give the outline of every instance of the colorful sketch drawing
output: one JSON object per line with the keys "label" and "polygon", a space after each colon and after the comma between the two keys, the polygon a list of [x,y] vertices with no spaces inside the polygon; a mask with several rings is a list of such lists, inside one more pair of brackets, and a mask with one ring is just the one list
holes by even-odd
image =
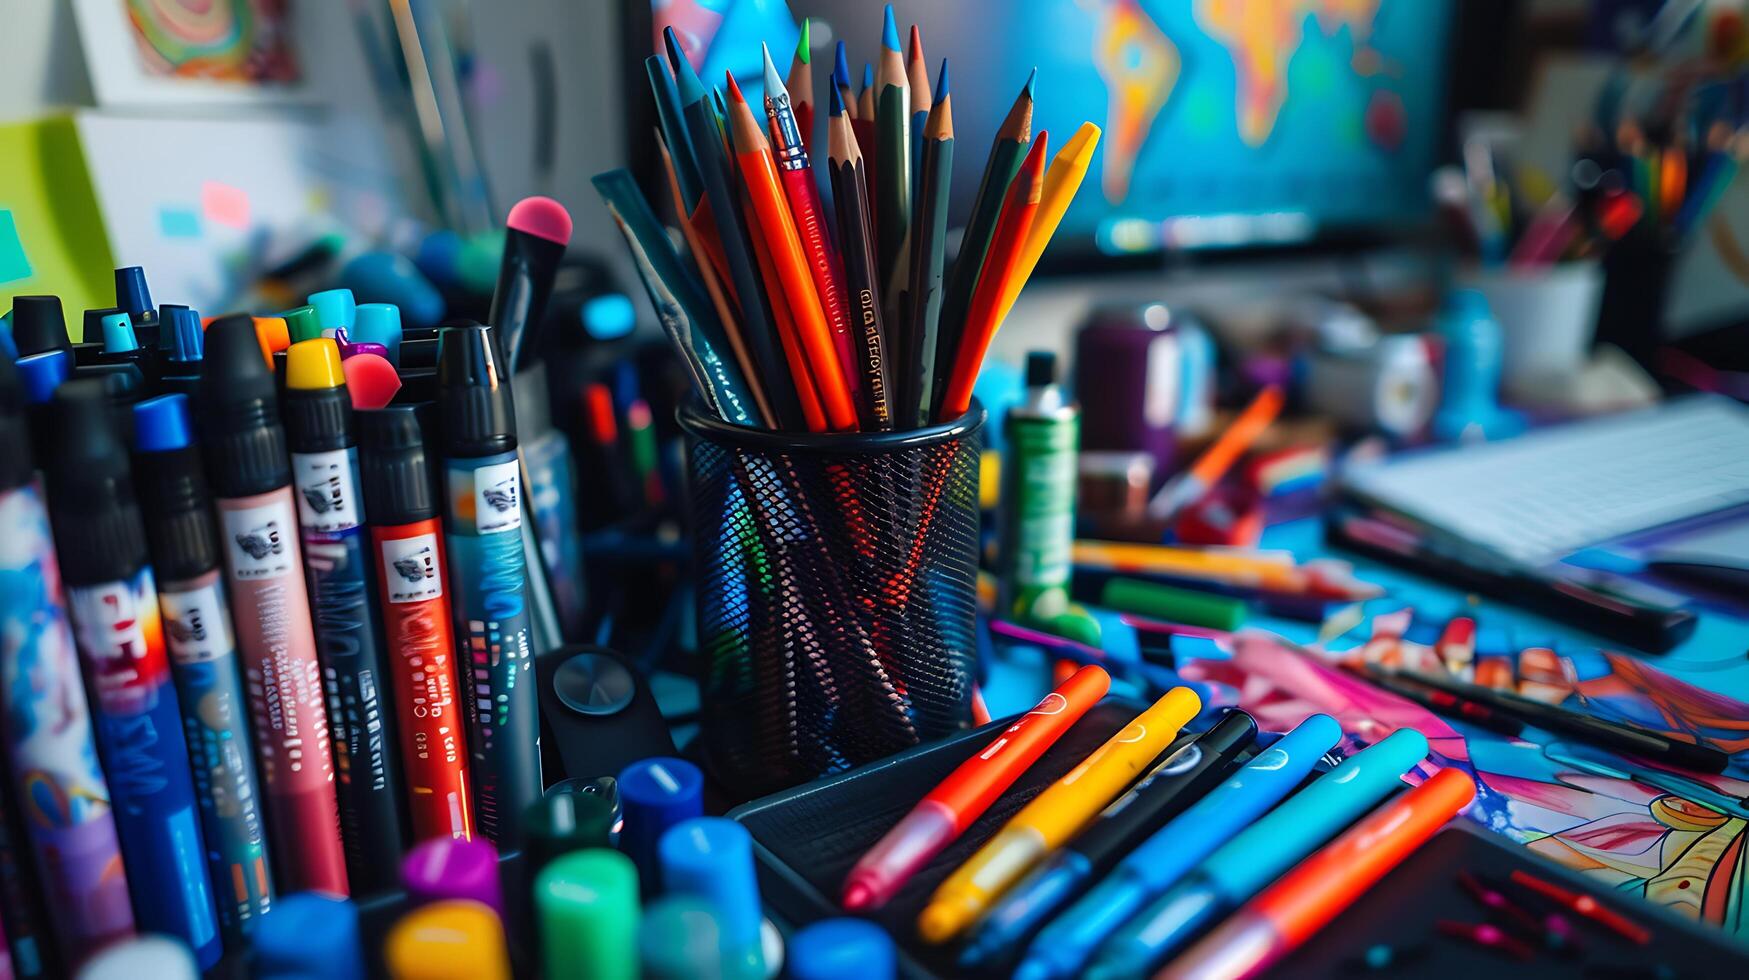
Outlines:
{"label": "colorful sketch drawing", "polygon": [[300,73],[290,42],[288,0],[116,0],[125,3],[144,74],[165,78],[200,79],[257,84],[298,82]]}
{"label": "colorful sketch drawing", "polygon": [[[1478,779],[1478,796],[1465,815],[1483,825],[1519,840],[1542,855],[1595,878],[1604,887],[1630,892],[1743,937],[1749,935],[1749,829],[1742,807],[1704,803],[1638,779],[1605,774],[1607,769],[1551,759],[1543,746],[1455,726],[1413,704],[1374,687],[1311,656],[1292,651],[1269,636],[1236,637],[1231,660],[1190,662],[1181,669],[1185,679],[1207,687],[1206,705],[1235,704],[1253,713],[1264,730],[1284,731],[1315,711],[1329,712],[1344,725],[1344,753],[1375,742],[1398,727],[1414,727],[1428,736],[1432,764],[1461,767]],[[1576,683],[1574,696],[1598,713],[1705,740],[1736,754],[1731,772],[1741,775],[1749,761],[1749,706],[1699,690],[1629,657],[1567,654]],[[1749,796],[1749,779],[1684,773],[1674,775],[1708,790],[1719,800]]]}

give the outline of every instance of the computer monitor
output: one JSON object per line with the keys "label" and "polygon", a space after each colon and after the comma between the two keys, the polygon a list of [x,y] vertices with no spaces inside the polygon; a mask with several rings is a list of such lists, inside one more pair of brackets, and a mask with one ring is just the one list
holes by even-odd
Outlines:
{"label": "computer monitor", "polygon": [[[1297,244],[1330,237],[1384,237],[1425,223],[1431,214],[1428,179],[1446,134],[1446,79],[1455,3],[1445,0],[907,0],[895,5],[902,30],[917,21],[933,76],[943,55],[949,57],[957,134],[952,217],[957,225],[969,211],[992,136],[1032,67],[1039,68],[1034,125],[1059,145],[1086,119],[1105,131],[1087,180],[1060,226],[1052,252],[1095,251],[1108,255]],[[759,40],[766,40],[786,72],[801,15],[812,17],[821,116],[834,39],[847,41],[855,73],[878,52],[882,6],[872,0],[773,0],[652,0],[653,39],[672,23],[718,79],[725,68],[757,85]]]}

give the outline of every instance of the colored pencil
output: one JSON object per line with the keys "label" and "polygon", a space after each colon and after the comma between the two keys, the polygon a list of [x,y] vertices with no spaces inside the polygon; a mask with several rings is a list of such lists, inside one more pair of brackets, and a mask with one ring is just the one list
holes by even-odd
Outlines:
{"label": "colored pencil", "polygon": [[911,166],[913,186],[913,202],[920,195],[921,175],[921,154],[924,132],[934,99],[932,93],[918,25],[911,25],[906,70],[910,94],[911,119],[910,124]]}
{"label": "colored pencil", "polygon": [[1199,499],[1214,486],[1243,452],[1271,425],[1283,407],[1284,396],[1280,386],[1267,385],[1203,454],[1185,471],[1168,480],[1149,502],[1149,515],[1158,520],[1171,520],[1181,510]]}
{"label": "colored pencil", "polygon": [[836,87],[845,106],[847,116],[854,121],[856,117],[856,98],[849,71],[846,44],[840,39],[835,46],[835,58],[831,84]]}
{"label": "colored pencil", "polygon": [[762,45],[764,60],[765,107],[770,129],[773,150],[783,193],[799,235],[809,271],[829,327],[838,364],[853,393],[859,388],[859,355],[838,255],[832,245],[818,186],[791,107],[791,100],[767,49]]}
{"label": "colored pencil", "polygon": [[811,41],[810,20],[804,16],[787,81],[787,88],[791,98],[791,105],[806,153],[811,157],[815,118],[810,45]]}
{"label": "colored pencil", "polygon": [[972,392],[986,350],[1000,324],[997,306],[1000,296],[1017,272],[1021,252],[1039,206],[1048,134],[1041,130],[1012,182],[991,240],[984,266],[969,306],[964,331],[946,384],[937,421],[956,419],[969,410]]}
{"label": "colored pencil", "polygon": [[810,374],[830,428],[843,432],[857,429],[857,416],[850,390],[836,356],[830,329],[812,278],[795,223],[784,200],[771,149],[733,77],[727,74],[730,129],[745,188],[753,205],[756,224],[769,249],[773,267],[788,301],[798,343],[806,355],[805,373]]}
{"label": "colored pencil", "polygon": [[1023,247],[1016,275],[1011,278],[998,303],[997,323],[1004,321],[1023,287],[1030,277],[1084,179],[1101,136],[1100,127],[1085,121],[1053,159],[1045,174],[1039,208]]}
{"label": "colored pencil", "polygon": [[904,334],[903,343],[894,345],[900,358],[901,423],[906,427],[928,424],[931,419],[935,381],[952,169],[955,142],[947,60],[943,58],[934,102],[922,142],[922,155],[918,173],[918,189],[910,253],[907,316],[894,320],[890,332]]}
{"label": "colored pencil", "polygon": [[910,228],[911,162],[910,139],[910,92],[905,64],[892,6],[885,6],[882,43],[872,98],[875,105],[878,157],[878,192],[875,196],[876,226],[878,234],[880,282],[889,301],[884,308],[894,320],[901,313],[894,292],[906,273],[901,261]]}
{"label": "colored pencil", "polygon": [[873,66],[865,61],[862,74],[861,87],[857,96],[858,113],[856,118],[860,121],[868,122],[872,125],[875,119],[875,104],[874,100],[875,80]]}
{"label": "colored pencil", "polygon": [[862,343],[862,397],[864,428],[883,432],[895,428],[887,326],[883,321],[879,295],[874,238],[861,151],[840,94],[834,86],[829,92],[828,145],[828,168],[836,211],[841,253],[844,263],[846,294],[851,298],[853,315]]}
{"label": "colored pencil", "polygon": [[[987,160],[970,216],[963,232],[959,251],[947,278],[941,314],[941,329],[934,358],[939,365],[951,366],[956,363],[960,339],[966,328],[969,309],[1008,190],[1020,165],[1024,149],[1030,138],[1037,72],[1034,68],[998,131]],[[939,405],[942,401],[941,387],[947,376],[945,369],[938,373],[933,402]]]}
{"label": "colored pencil", "polygon": [[666,139],[672,155],[684,205],[679,212],[681,219],[688,217],[698,202],[701,192],[699,172],[691,140],[685,127],[681,105],[674,78],[663,58],[652,54],[644,63],[657,106],[660,131]]}

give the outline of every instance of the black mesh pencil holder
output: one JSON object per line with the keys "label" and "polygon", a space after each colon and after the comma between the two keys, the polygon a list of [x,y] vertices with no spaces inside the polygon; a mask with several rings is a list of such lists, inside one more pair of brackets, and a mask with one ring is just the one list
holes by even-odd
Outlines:
{"label": "black mesh pencil holder", "polygon": [[975,656],[979,434],[986,413],[978,406],[953,423],[900,433],[831,435],[779,433],[734,426],[709,416],[695,403],[680,409],[679,420],[688,437],[702,704],[701,741],[709,769],[737,795],[750,798],[893,754],[970,725]]}

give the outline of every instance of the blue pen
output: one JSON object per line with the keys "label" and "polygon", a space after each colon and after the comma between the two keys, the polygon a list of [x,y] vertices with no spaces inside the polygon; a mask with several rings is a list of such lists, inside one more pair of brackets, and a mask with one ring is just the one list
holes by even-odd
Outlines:
{"label": "blue pen", "polygon": [[1218,921],[1402,785],[1401,777],[1427,755],[1427,738],[1414,729],[1400,729],[1347,760],[1225,844],[1185,879],[1120,928],[1099,950],[1084,975],[1089,978],[1116,978],[1142,975],[1209,926]]}
{"label": "blue pen", "polygon": [[447,499],[446,536],[461,685],[467,699],[468,732],[477,820],[485,835],[504,852],[520,844],[520,814],[542,796],[532,623],[525,594],[528,572],[521,528],[522,490],[513,406],[489,327],[448,327],[441,332],[437,365]]}
{"label": "blue pen", "polygon": [[1195,865],[1294,789],[1342,735],[1340,725],[1328,715],[1314,714],[1262,752],[1221,785],[1141,844],[1104,880],[1039,934],[1014,974],[1015,980],[1038,980],[1075,975],[1095,948],[1146,903],[1172,885]]}

